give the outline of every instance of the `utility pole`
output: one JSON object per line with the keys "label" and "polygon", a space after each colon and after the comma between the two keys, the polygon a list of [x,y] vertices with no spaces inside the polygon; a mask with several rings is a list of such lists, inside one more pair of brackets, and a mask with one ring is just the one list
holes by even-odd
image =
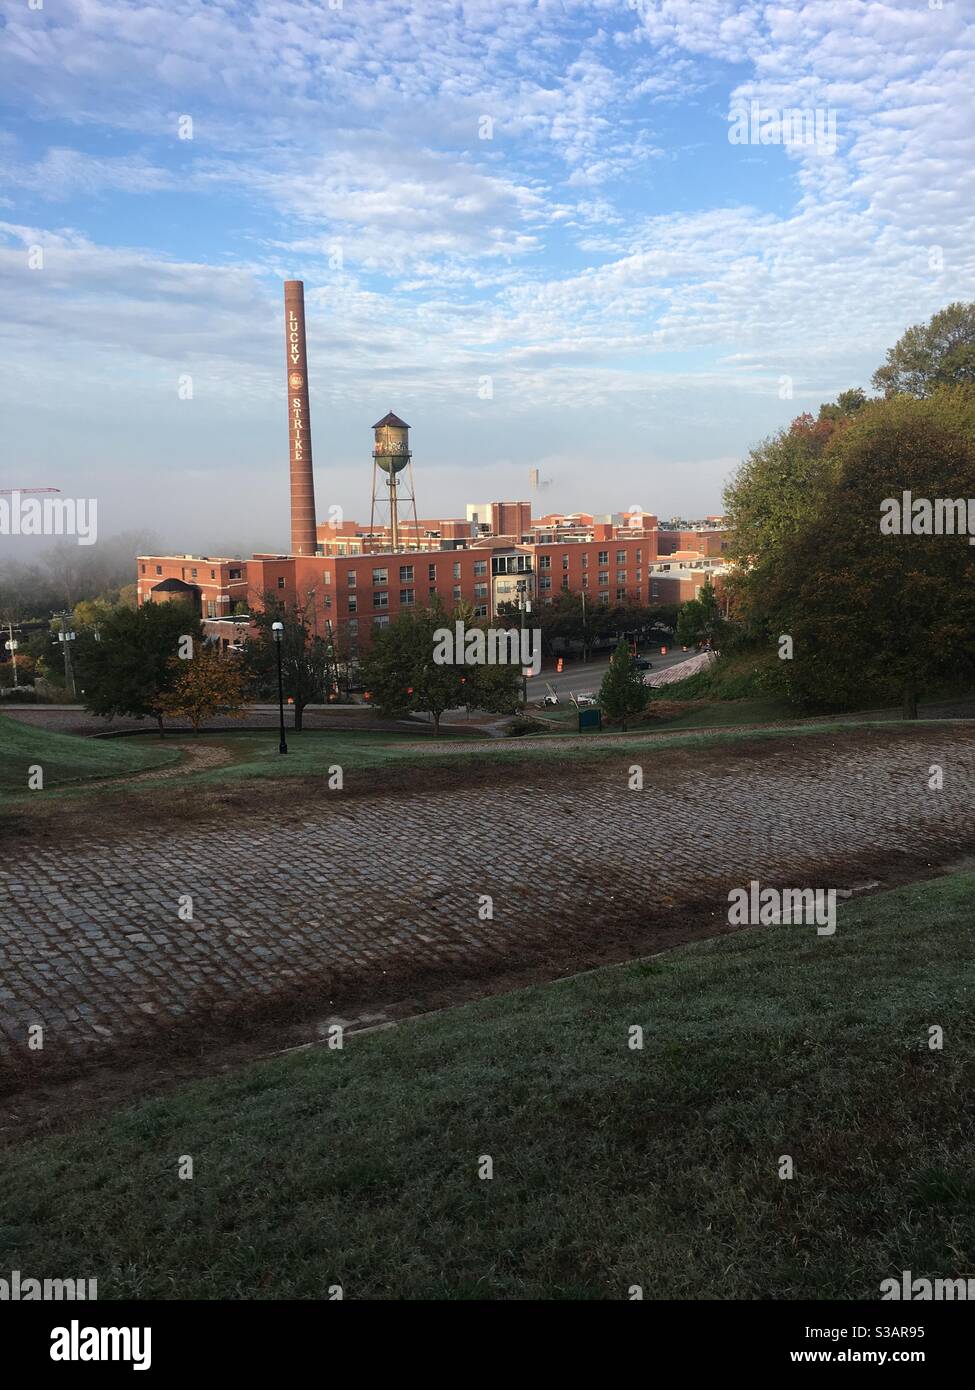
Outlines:
{"label": "utility pole", "polygon": [[61,619],[62,625],[58,635],[59,639],[63,646],[65,671],[65,680],[73,701],[77,698],[76,688],[71,656],[71,644],[77,637],[72,625],[72,618],[70,614],[64,614]]}

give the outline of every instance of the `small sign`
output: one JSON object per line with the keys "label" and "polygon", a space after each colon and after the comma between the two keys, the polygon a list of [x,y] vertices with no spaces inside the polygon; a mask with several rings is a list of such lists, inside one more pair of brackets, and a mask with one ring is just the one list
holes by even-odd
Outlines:
{"label": "small sign", "polygon": [[601,730],[602,722],[601,710],[597,709],[580,709],[578,715],[578,730],[580,733],[587,729]]}
{"label": "small sign", "polygon": [[16,640],[9,640],[5,642],[5,648],[10,651],[16,651],[19,647],[19,642]]}

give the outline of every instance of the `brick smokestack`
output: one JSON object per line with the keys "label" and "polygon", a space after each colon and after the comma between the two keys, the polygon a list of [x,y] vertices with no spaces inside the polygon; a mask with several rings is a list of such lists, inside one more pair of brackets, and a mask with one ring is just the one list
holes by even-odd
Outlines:
{"label": "brick smokestack", "polygon": [[317,540],[307,367],[303,281],[284,281],[290,458],[291,522],[291,553],[297,555],[315,555]]}

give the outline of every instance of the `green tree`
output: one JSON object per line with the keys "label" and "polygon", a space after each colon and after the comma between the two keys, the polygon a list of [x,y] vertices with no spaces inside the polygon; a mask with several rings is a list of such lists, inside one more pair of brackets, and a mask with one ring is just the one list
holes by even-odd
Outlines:
{"label": "green tree", "polygon": [[917,324],[910,327],[887,353],[886,363],[873,374],[873,385],[888,397],[900,393],[921,397],[929,395],[940,386],[975,384],[975,302],[964,303],[956,300],[934,315],[927,324]]}
{"label": "green tree", "polygon": [[251,615],[255,632],[245,640],[242,653],[243,665],[262,697],[276,701],[278,696],[277,675],[277,648],[271,628],[275,622],[282,622],[281,659],[283,693],[293,701],[295,732],[303,731],[303,711],[310,703],[326,701],[334,676],[333,657],[324,638],[318,635],[317,595],[312,590],[289,605],[283,605],[272,591],[264,594],[261,603]]}
{"label": "green tree", "polygon": [[726,625],[721,614],[719,600],[709,576],[695,598],[684,602],[679,611],[676,636],[679,643],[687,645],[704,644],[715,651],[720,648]]}
{"label": "green tree", "polygon": [[454,660],[446,663],[434,659],[439,645],[435,633],[448,628],[453,634],[455,622],[463,622],[466,631],[477,629],[487,634],[488,624],[470,622],[470,607],[459,607],[450,617],[438,603],[429,609],[403,610],[389,626],[376,632],[361,671],[377,711],[389,717],[401,716],[411,711],[427,713],[432,717],[435,736],[439,736],[442,716],[447,710],[463,706],[501,713],[514,713],[519,704],[520,664],[465,663],[463,652],[453,652]]}
{"label": "green tree", "polygon": [[628,717],[643,710],[648,702],[648,691],[641,674],[636,668],[635,661],[626,642],[621,640],[611,659],[600,689],[599,704],[607,719],[619,723],[625,732]]}
{"label": "green tree", "polygon": [[881,503],[909,491],[918,499],[975,498],[975,389],[958,388],[920,400],[904,395],[871,404],[840,438],[835,450],[836,482],[824,491],[769,575],[765,603],[773,634],[792,638],[792,659],[783,661],[781,675],[790,697],[811,708],[848,708],[865,702],[900,700],[906,717],[916,717],[918,698],[949,681],[970,680],[975,672],[975,553],[964,535],[884,534],[880,530]]}
{"label": "green tree", "polygon": [[86,707],[91,712],[108,717],[125,715],[156,718],[161,738],[164,733],[164,696],[172,687],[175,675],[169,660],[177,653],[181,638],[189,637],[195,646],[203,641],[200,621],[189,605],[177,602],[146,603],[136,610],[125,607],[113,608],[100,627],[97,639],[93,629],[82,629],[74,645],[73,658]]}
{"label": "green tree", "polygon": [[371,646],[362,665],[362,676],[377,711],[388,717],[400,717],[412,711],[429,713],[432,718],[435,736],[439,736],[441,716],[448,709],[464,705],[467,699],[465,688],[466,673],[460,663],[440,664],[434,661],[435,631],[452,625],[442,607],[436,605],[432,609],[402,610],[387,627],[374,631]]}

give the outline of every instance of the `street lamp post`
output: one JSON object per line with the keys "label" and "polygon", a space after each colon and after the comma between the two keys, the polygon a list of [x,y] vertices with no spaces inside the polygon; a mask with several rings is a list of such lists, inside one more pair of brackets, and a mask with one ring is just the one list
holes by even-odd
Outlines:
{"label": "street lamp post", "polygon": [[275,621],[272,625],[272,632],[276,650],[279,700],[279,727],[280,731],[279,746],[279,754],[286,754],[288,750],[285,734],[282,665],[281,649],[284,630],[283,623]]}

